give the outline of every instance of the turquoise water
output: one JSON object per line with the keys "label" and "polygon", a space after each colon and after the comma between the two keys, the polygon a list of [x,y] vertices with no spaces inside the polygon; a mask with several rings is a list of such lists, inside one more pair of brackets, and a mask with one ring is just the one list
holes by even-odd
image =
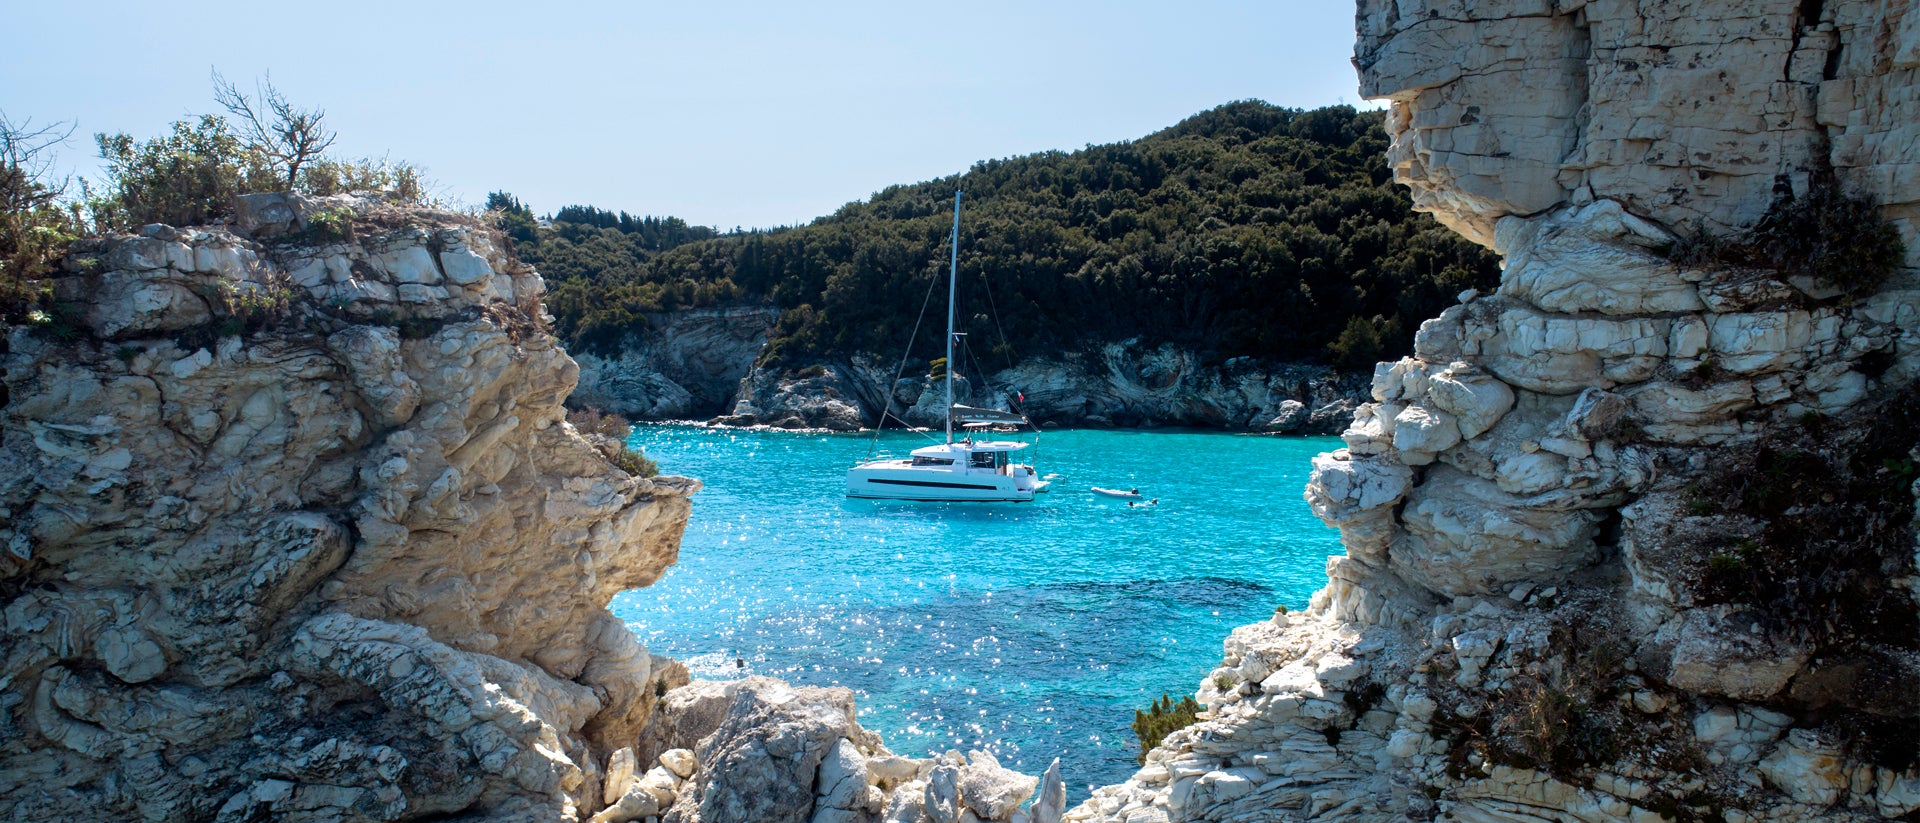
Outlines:
{"label": "turquoise water", "polygon": [[[1221,642],[1231,628],[1268,617],[1278,605],[1299,609],[1323,582],[1325,557],[1340,551],[1336,533],[1314,518],[1301,498],[1312,455],[1341,446],[1337,438],[1284,438],[1210,433],[1063,431],[1040,436],[1039,473],[1061,473],[1052,491],[1027,504],[933,504],[844,499],[844,469],[867,454],[872,436],[646,426],[631,440],[669,472],[703,479],[677,565],[654,586],[619,594],[612,606],[652,650],[687,661],[697,678],[765,674],[802,684],[847,686],[855,691],[863,725],[880,733],[893,751],[916,756],[951,749],[988,748],[1010,767],[1036,774],[1058,755],[1072,794],[1124,779],[1134,770],[1132,711],[1164,693],[1187,695],[1221,657]],[[1089,486],[1138,487],[1160,505],[1135,509],[1088,492]],[[899,455],[925,442],[917,434],[883,435],[880,446]]]}

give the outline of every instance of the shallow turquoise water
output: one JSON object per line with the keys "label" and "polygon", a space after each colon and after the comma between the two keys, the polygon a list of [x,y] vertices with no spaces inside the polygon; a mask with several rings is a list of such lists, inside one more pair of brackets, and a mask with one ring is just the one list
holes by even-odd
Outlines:
{"label": "shallow turquoise water", "polygon": [[[1337,438],[1284,438],[1212,433],[1065,431],[1041,435],[1039,473],[1062,473],[1051,492],[1028,504],[936,504],[848,500],[843,497],[844,469],[868,453],[872,435],[835,435],[649,426],[637,428],[631,442],[659,462],[663,471],[702,478],[678,564],[653,587],[619,594],[612,606],[652,650],[687,661],[699,678],[765,674],[804,684],[848,686],[856,692],[863,725],[880,733],[893,751],[917,756],[948,749],[988,748],[1013,768],[1036,774],[1058,755],[1072,795],[1126,778],[1134,768],[1133,710],[1164,694],[1189,694],[1221,656],[1221,643],[1230,628],[1268,617],[1279,604],[1298,609],[1323,582],[1325,557],[1340,551],[1336,533],[1314,518],[1301,498],[1311,455],[1341,446]],[[1160,505],[1133,509],[1088,492],[1093,486],[1138,487]],[[899,455],[924,442],[918,434],[883,435],[880,446]]]}

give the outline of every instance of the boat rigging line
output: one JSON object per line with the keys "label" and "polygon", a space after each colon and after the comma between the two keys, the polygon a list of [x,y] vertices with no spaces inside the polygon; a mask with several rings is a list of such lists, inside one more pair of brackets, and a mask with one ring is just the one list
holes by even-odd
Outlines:
{"label": "boat rigging line", "polygon": [[[891,412],[891,407],[894,396],[895,386],[902,377],[919,330],[922,324],[933,293],[939,279],[937,269],[930,271],[928,286],[923,302],[893,377],[883,389],[884,403],[883,413],[877,422],[865,460],[871,460],[877,449],[879,437]],[[914,430],[912,424],[901,417],[893,416],[905,429]],[[957,217],[952,241],[955,245],[955,256],[957,260]],[[947,367],[951,374],[952,365],[950,357]],[[957,190],[956,202],[960,194]]]}

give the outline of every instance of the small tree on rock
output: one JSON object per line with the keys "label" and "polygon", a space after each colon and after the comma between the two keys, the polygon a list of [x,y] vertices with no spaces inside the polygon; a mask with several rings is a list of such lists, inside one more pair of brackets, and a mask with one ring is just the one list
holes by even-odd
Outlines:
{"label": "small tree on rock", "polygon": [[338,136],[324,126],[324,110],[295,108],[272,84],[269,76],[258,83],[253,97],[245,94],[215,70],[212,75],[215,101],[235,117],[233,128],[250,149],[263,155],[277,171],[283,173],[287,190],[296,188],[302,168],[321,158]]}

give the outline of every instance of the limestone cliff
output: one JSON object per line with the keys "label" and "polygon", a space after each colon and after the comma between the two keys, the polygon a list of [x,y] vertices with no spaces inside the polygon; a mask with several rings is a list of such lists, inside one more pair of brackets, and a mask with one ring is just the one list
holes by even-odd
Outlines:
{"label": "limestone cliff", "polygon": [[616,469],[567,425],[562,406],[578,371],[544,327],[540,277],[505,254],[499,237],[467,218],[345,198],[319,202],[261,194],[245,199],[238,226],[179,230],[163,226],[77,245],[53,286],[63,309],[41,330],[15,329],[6,341],[0,461],[0,819],[228,820],[569,819],[599,807],[604,760],[646,724],[658,690],[684,682],[684,670],[652,657],[603,607],[614,592],[651,583],[675,560],[696,480],[640,477]]}
{"label": "limestone cliff", "polygon": [[[1472,295],[1421,327],[1414,357],[1381,366],[1341,450],[1316,459],[1306,498],[1345,543],[1310,611],[1235,630],[1222,663],[1199,687],[1204,719],[1168,737],[1129,783],[1101,789],[1068,820],[1824,820],[1911,819],[1920,808],[1920,637],[1915,584],[1915,378],[1920,375],[1920,185],[1915,184],[1920,5],[1896,1],[1361,0],[1356,60],[1367,95],[1391,102],[1392,166],[1422,209],[1506,258],[1497,294]],[[1704,236],[1738,237],[1833,186],[1869,200],[1906,245],[1906,267],[1873,288],[1818,279],[1807,270],[1710,264],[1677,252]],[[1841,225],[1814,242],[1849,243]]]}

